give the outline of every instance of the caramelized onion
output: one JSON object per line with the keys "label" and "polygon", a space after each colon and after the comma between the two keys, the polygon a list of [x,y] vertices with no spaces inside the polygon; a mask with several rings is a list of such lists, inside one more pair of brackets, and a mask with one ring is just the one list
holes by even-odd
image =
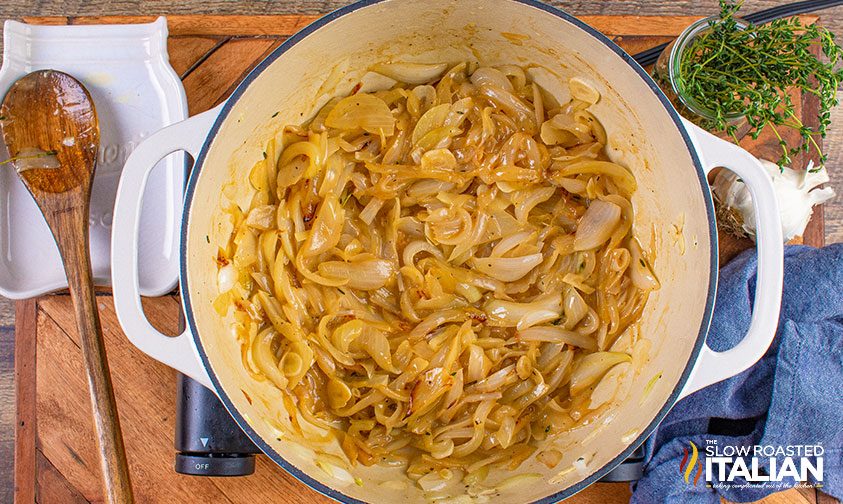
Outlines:
{"label": "caramelized onion", "polygon": [[347,280],[347,285],[352,288],[370,291],[379,289],[387,283],[394,273],[393,266],[391,262],[381,259],[372,258],[352,262],[330,261],[320,263],[318,267],[319,272],[326,277]]}
{"label": "caramelized onion", "polygon": [[539,253],[526,256],[505,258],[501,257],[478,258],[474,262],[475,268],[480,272],[502,281],[507,282],[511,282],[520,279],[541,263],[543,258],[542,254]]}
{"label": "caramelized onion", "polygon": [[570,345],[588,350],[596,350],[597,346],[596,342],[593,338],[555,326],[543,326],[539,327],[533,327],[519,331],[517,336],[520,340],[525,341],[547,342],[554,343],[565,343]]}
{"label": "caramelized onion", "polygon": [[[627,396],[646,361],[649,344],[637,326],[650,292],[660,287],[651,266],[655,258],[634,238],[632,197],[637,183],[628,168],[609,161],[606,131],[588,107],[600,101],[599,93],[582,78],[556,83],[553,76],[511,65],[480,67],[463,61],[455,65],[391,62],[374,66],[351,96],[330,98],[308,123],[285,126],[266,141],[264,158],[246,167],[224,189],[216,256],[218,297],[211,304],[240,348],[239,358],[255,385],[267,418],[291,446],[308,446],[316,452],[316,464],[331,477],[349,484],[358,465],[400,466],[424,490],[437,493],[454,484],[480,485],[492,467],[513,470],[531,457],[553,468],[564,457],[556,436],[587,424],[605,425],[611,408]],[[496,483],[501,490],[535,480],[539,475],[520,474]],[[340,71],[331,76],[323,91],[343,81]],[[336,440],[341,451],[328,450]]]}
{"label": "caramelized onion", "polygon": [[387,76],[397,81],[404,82],[411,84],[424,84],[435,80],[440,77],[447,68],[447,64],[433,64],[411,63],[395,62],[397,63],[384,63],[376,64],[371,70]]}
{"label": "caramelized onion", "polygon": [[575,250],[588,250],[593,249],[601,245],[607,241],[620,221],[621,215],[621,208],[613,203],[599,200],[595,200],[589,205],[578,225],[575,236],[574,245]]}
{"label": "caramelized onion", "polygon": [[375,134],[382,134],[388,137],[394,134],[395,120],[388,105],[382,99],[370,94],[361,93],[341,99],[327,116],[324,123],[329,127],[344,130],[353,130],[359,128],[367,132]]}

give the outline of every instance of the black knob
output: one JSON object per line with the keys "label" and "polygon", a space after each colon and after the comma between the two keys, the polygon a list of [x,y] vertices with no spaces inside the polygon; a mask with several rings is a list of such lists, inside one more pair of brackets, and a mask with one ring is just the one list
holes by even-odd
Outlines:
{"label": "black knob", "polygon": [[183,375],[178,375],[177,416],[175,439],[175,447],[177,451],[175,469],[177,473],[202,476],[241,476],[253,474],[255,466],[254,455],[260,452],[239,427],[214,393],[199,383]]}
{"label": "black knob", "polygon": [[255,455],[227,455],[176,453],[175,471],[181,474],[199,476],[215,476],[219,477],[236,476],[245,476],[254,473],[255,465]]}

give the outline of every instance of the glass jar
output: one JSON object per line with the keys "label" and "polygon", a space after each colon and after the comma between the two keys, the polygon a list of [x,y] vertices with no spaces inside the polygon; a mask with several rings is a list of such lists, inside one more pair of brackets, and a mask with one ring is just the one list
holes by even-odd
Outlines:
{"label": "glass jar", "polygon": [[[720,22],[720,16],[713,16],[696,21],[684,30],[660,55],[653,69],[653,77],[679,112],[683,116],[705,129],[713,130],[715,115],[703,104],[698,102],[683,90],[679,77],[682,70],[682,56],[694,40],[711,29],[712,24]],[[724,116],[727,123],[731,125],[738,125],[744,122],[744,114],[740,112],[735,112]],[[749,23],[739,18],[735,18],[739,29],[745,29]]]}

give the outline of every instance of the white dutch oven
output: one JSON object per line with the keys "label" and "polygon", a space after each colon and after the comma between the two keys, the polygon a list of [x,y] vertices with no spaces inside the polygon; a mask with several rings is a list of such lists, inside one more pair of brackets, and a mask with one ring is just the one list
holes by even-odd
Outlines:
{"label": "white dutch oven", "polygon": [[[313,452],[287,441],[264,420],[267,401],[278,402],[278,391],[249,377],[241,364],[239,348],[227,325],[210,305],[217,294],[215,256],[219,245],[227,241],[227,231],[214,224],[220,215],[221,187],[233,178],[245,184],[249,168],[262,157],[263,143],[279,126],[300,123],[333,93],[348,93],[372,64],[389,60],[437,62],[454,62],[479,59],[482,64],[538,64],[558,75],[560,83],[575,75],[586,79],[601,91],[601,101],[591,109],[607,129],[609,145],[634,173],[640,186],[633,199],[638,235],[655,236],[655,268],[663,288],[651,296],[642,320],[642,333],[653,341],[651,356],[627,399],[611,416],[565,435],[559,442],[565,454],[561,463],[552,470],[530,459],[518,471],[542,473],[542,480],[500,491],[499,502],[556,502],[601,478],[639,445],[680,397],[745,370],[763,355],[775,334],[783,276],[781,232],[772,184],[754,157],[682,120],[647,74],[610,40],[566,13],[531,0],[383,0],[364,0],[322,18],[285,42],[246,78],[224,105],[156,133],[138,147],[125,165],[115,208],[112,254],[114,296],[118,317],[132,343],[151,356],[214,389],[239,425],[269,457],[314,489],[345,502],[412,502],[425,500],[416,486],[382,482],[405,480],[400,469],[356,467],[352,472],[364,485],[333,477],[315,465]],[[188,327],[178,338],[160,335],[144,317],[140,302],[137,266],[138,226],[143,188],[151,168],[165,155],[182,149],[197,159],[187,186],[181,234],[181,287]],[[728,351],[714,352],[705,343],[715,296],[718,262],[716,224],[706,174],[717,165],[733,169],[750,188],[757,212],[759,268],[753,318],[744,341]],[[494,469],[486,482],[491,485],[513,474]],[[661,372],[661,377],[643,399],[645,384]],[[569,470],[579,457],[581,470]]]}

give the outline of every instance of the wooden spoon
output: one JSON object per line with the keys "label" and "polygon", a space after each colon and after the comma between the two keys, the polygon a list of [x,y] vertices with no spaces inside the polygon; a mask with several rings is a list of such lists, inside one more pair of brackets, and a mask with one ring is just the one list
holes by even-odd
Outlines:
{"label": "wooden spoon", "polygon": [[107,502],[114,504],[134,503],[128,469],[93,286],[89,253],[88,226],[90,194],[99,144],[99,128],[95,107],[87,90],[73,77],[57,71],[45,70],[31,73],[17,81],[6,94],[0,110],[3,137],[19,175],[40,208],[51,230],[63,260],[75,313],[86,368],[98,439]]}

